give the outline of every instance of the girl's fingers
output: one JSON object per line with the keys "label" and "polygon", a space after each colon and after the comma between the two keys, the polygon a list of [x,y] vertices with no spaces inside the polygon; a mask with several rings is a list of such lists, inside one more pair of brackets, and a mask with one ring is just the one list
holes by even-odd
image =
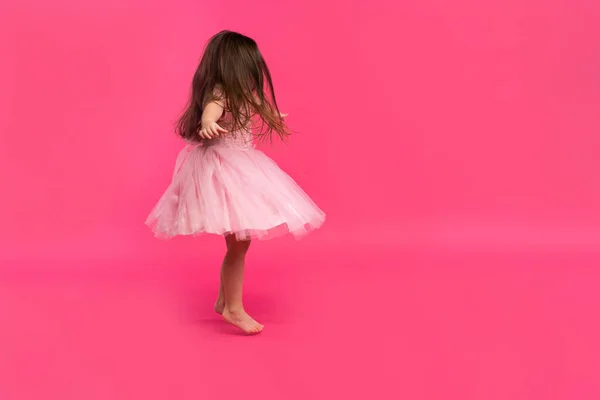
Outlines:
{"label": "girl's fingers", "polygon": [[202,139],[206,139],[209,140],[217,137],[222,133],[227,133],[228,131],[217,124],[215,123],[207,127],[200,130],[198,134]]}

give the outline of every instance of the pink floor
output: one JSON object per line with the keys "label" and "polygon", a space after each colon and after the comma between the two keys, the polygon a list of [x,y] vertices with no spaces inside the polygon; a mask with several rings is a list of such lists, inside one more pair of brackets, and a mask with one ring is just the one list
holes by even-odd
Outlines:
{"label": "pink floor", "polygon": [[486,400],[547,399],[581,400],[599,398],[600,347],[598,254],[586,252],[471,252],[336,245],[324,247],[318,236],[274,253],[269,245],[256,244],[250,257],[247,284],[247,308],[267,327],[261,336],[247,338],[222,323],[210,309],[216,293],[218,252],[193,259],[174,261],[117,260],[92,262],[15,263],[1,269],[0,308],[0,400],[191,399],[476,399]]}

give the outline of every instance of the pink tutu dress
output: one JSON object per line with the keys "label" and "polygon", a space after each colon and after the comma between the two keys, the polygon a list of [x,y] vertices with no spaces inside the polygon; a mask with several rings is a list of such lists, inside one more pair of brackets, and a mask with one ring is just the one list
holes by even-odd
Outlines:
{"label": "pink tutu dress", "polygon": [[253,147],[251,131],[224,134],[213,140],[188,144],[178,156],[172,181],[145,222],[158,237],[169,238],[179,235],[198,235],[202,234],[235,235],[238,240],[257,239],[266,239],[288,233],[298,237],[321,226],[326,216],[293,179],[280,169],[277,164],[262,152]]}

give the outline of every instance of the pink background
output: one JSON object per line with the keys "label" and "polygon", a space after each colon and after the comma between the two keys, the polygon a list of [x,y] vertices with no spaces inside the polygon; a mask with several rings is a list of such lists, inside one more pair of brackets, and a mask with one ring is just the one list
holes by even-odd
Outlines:
{"label": "pink background", "polygon": [[[227,398],[241,393],[248,398],[331,398],[335,396],[364,398],[551,399],[598,398],[598,274],[597,269],[600,246],[599,119],[600,87],[600,6],[592,0],[523,0],[229,1],[4,1],[0,6],[0,222],[0,296],[6,308],[0,312],[0,399]],[[218,238],[156,242],[142,223],[170,178],[180,141],[172,134],[172,124],[185,101],[191,77],[208,36],[227,27],[257,38],[272,71],[281,106],[297,134],[288,146],[277,144],[265,151],[293,176],[329,215],[325,228],[299,243],[286,239],[255,245],[253,275],[249,277],[250,302],[274,328],[252,341],[223,334],[219,323],[174,323],[171,300],[189,289],[202,312],[210,307],[222,247]],[[244,388],[220,391],[237,377]]]}

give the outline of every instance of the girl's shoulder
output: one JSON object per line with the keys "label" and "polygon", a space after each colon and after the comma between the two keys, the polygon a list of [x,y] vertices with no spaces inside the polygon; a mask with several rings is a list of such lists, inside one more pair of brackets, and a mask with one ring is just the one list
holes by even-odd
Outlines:
{"label": "girl's shoulder", "polygon": [[214,99],[224,101],[225,97],[225,93],[221,85],[220,84],[216,84],[213,89],[212,91],[212,95]]}
{"label": "girl's shoulder", "polygon": [[215,85],[215,86],[210,93],[210,94],[204,96],[205,99],[203,103],[203,108],[207,105],[212,102],[216,103],[222,107],[224,108],[226,103],[225,95],[223,90],[221,86],[219,85]]}

